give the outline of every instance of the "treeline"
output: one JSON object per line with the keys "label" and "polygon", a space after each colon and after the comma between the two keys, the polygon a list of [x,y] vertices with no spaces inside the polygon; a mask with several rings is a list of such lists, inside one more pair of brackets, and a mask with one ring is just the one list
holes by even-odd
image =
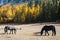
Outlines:
{"label": "treeline", "polygon": [[58,6],[57,4],[52,4],[48,2],[49,3],[43,2],[43,4],[40,3],[42,2],[36,2],[38,1],[34,2],[29,2],[17,4],[8,3],[8,4],[1,6],[0,7],[0,23],[30,23],[43,22],[57,22],[55,21],[60,20],[60,2]]}

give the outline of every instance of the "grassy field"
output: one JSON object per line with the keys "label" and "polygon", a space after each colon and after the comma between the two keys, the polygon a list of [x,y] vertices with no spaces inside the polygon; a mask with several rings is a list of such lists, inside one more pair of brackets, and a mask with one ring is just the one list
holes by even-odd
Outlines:
{"label": "grassy field", "polygon": [[[17,28],[17,33],[15,34],[4,34],[4,30],[2,29],[8,24],[2,25],[0,25],[0,40],[60,40],[60,24],[53,24],[45,23],[39,24],[41,23],[38,23],[34,24],[28,24],[16,25],[11,25]],[[47,36],[44,36],[44,33],[43,36],[40,36],[40,33],[38,32],[40,32],[42,28],[45,24],[52,25],[54,25],[56,28],[56,34],[57,32],[56,36],[52,36],[51,37],[52,33],[50,30],[49,33],[51,35]],[[21,30],[19,29],[22,28]]]}

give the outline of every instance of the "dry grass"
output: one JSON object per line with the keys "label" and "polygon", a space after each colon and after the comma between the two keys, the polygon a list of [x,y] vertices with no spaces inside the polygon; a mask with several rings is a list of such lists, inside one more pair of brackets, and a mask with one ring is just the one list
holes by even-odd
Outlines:
{"label": "dry grass", "polygon": [[49,32],[50,36],[43,36],[45,35],[41,36],[40,35],[40,31],[44,25],[44,24],[39,25],[41,24],[37,25],[39,24],[27,24],[25,25],[12,25],[15,26],[17,28],[23,28],[21,30],[17,30],[17,33],[15,34],[4,34],[4,30],[3,29],[5,25],[0,25],[0,40],[60,40],[60,27],[59,26],[60,24],[53,24],[51,25],[55,25],[57,33],[57,35],[55,36],[51,36],[52,32],[51,31]]}

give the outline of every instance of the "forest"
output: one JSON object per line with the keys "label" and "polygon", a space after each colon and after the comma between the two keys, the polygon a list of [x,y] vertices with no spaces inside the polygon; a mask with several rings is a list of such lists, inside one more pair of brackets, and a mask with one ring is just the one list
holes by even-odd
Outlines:
{"label": "forest", "polygon": [[27,2],[17,3],[16,4],[12,3],[8,3],[1,6],[0,7],[0,23],[34,23],[47,22],[60,22],[60,1],[54,2],[49,2],[43,1],[43,3],[42,3],[39,1],[34,1],[36,2],[32,1],[31,2]]}

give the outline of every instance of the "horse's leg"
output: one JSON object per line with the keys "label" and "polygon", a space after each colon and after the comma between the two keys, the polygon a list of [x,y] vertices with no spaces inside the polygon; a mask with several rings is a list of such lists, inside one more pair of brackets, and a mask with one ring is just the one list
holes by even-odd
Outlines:
{"label": "horse's leg", "polygon": [[5,30],[5,33],[8,34],[8,30]]}
{"label": "horse's leg", "polygon": [[51,32],[53,33],[52,36],[55,36],[56,34],[56,32],[55,31]]}
{"label": "horse's leg", "polygon": [[52,37],[54,35],[54,31],[52,29]]}
{"label": "horse's leg", "polygon": [[10,34],[13,34],[13,30],[11,28],[10,30]]}
{"label": "horse's leg", "polygon": [[49,35],[48,31],[46,31],[48,35],[49,37]]}
{"label": "horse's leg", "polygon": [[5,35],[7,33],[5,30]]}
{"label": "horse's leg", "polygon": [[4,32],[7,34],[8,34],[8,32]]}
{"label": "horse's leg", "polygon": [[11,35],[11,31],[10,29],[10,33]]}
{"label": "horse's leg", "polygon": [[54,37],[56,34],[56,30],[54,28]]}
{"label": "horse's leg", "polygon": [[5,29],[4,31],[5,35],[7,31]]}
{"label": "horse's leg", "polygon": [[6,34],[8,34],[8,30],[4,30]]}
{"label": "horse's leg", "polygon": [[56,36],[56,32],[54,32],[54,36]]}
{"label": "horse's leg", "polygon": [[12,29],[12,33],[13,35],[13,31]]}
{"label": "horse's leg", "polygon": [[47,33],[49,35],[48,31],[46,29],[45,32],[45,37]]}
{"label": "horse's leg", "polygon": [[46,29],[45,31],[45,37],[46,35]]}
{"label": "horse's leg", "polygon": [[16,30],[14,30],[15,35],[16,34]]}

